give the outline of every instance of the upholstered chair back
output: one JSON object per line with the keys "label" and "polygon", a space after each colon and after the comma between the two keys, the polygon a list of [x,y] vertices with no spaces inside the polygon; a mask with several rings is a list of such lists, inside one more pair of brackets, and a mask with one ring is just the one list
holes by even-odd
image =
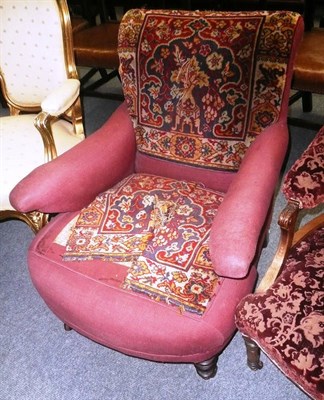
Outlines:
{"label": "upholstered chair back", "polygon": [[287,201],[293,200],[299,203],[300,208],[305,209],[312,209],[324,203],[324,127],[323,125],[308,148],[304,152],[300,158],[295,162],[293,166],[286,175],[283,184],[282,191]]}
{"label": "upholstered chair back", "polygon": [[120,74],[126,100],[136,133],[137,147],[137,169],[141,171],[170,175],[178,178],[176,171],[181,170],[180,176],[192,179],[196,177],[212,186],[210,178],[217,171],[234,172],[238,170],[247,150],[256,137],[273,124],[286,117],[288,93],[291,77],[287,73],[298,14],[285,12],[226,13],[208,12],[174,11],[172,15],[160,10],[130,10],[123,18],[119,33]]}
{"label": "upholstered chair back", "polygon": [[[0,71],[4,95],[10,104],[21,109],[35,107],[39,107],[41,102],[53,89],[58,87],[66,78],[75,77],[76,72],[67,56],[71,57],[72,52],[67,49],[72,44],[71,35],[67,30],[66,20],[69,16],[66,9],[63,16],[62,1],[51,0],[33,1],[35,0],[18,1],[6,0],[0,2],[0,30],[1,34],[0,49]],[[62,23],[65,28],[62,30]]]}

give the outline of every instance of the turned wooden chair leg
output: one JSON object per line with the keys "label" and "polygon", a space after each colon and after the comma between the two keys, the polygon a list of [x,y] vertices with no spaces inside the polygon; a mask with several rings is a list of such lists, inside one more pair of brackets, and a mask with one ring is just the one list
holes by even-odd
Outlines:
{"label": "turned wooden chair leg", "polygon": [[217,371],[217,366],[218,356],[216,356],[208,360],[198,363],[194,363],[197,372],[199,376],[206,380],[212,378],[216,375]]}
{"label": "turned wooden chair leg", "polygon": [[242,335],[244,340],[247,352],[247,365],[248,365],[250,369],[254,370],[254,371],[262,368],[263,364],[261,360],[260,362],[260,349],[256,343],[253,340],[246,336]]}
{"label": "turned wooden chair leg", "polygon": [[73,329],[65,323],[64,324],[64,330],[66,331],[70,331]]}
{"label": "turned wooden chair leg", "polygon": [[311,112],[313,107],[312,102],[312,93],[310,92],[303,92],[302,97],[302,104],[303,112]]}

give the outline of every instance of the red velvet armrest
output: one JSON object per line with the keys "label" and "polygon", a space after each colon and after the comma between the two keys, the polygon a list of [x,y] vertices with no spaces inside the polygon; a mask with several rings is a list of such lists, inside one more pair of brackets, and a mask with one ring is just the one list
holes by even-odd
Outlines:
{"label": "red velvet armrest", "polygon": [[285,156],[288,143],[288,130],[285,123],[278,123],[265,130],[256,140],[248,151],[240,168],[230,187],[213,223],[210,239],[210,250],[212,261],[216,271],[219,275],[234,278],[243,278],[248,272],[256,253],[259,237],[266,219],[279,176],[281,167]]}
{"label": "red velvet armrest", "polygon": [[133,171],[135,154],[135,137],[130,118],[125,105],[123,103],[101,128],[76,146],[52,161],[37,168],[16,185],[10,195],[11,204],[19,211],[26,212],[37,210],[46,213],[57,213],[78,210],[90,203],[96,195],[105,190]]}

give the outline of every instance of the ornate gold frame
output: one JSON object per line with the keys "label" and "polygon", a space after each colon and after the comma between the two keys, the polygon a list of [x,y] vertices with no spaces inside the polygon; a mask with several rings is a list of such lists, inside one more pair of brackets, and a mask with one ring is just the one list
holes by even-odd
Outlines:
{"label": "ornate gold frame", "polygon": [[[34,123],[42,138],[44,147],[44,163],[56,158],[57,152],[51,128],[51,124],[58,118],[52,116],[48,113],[42,112],[40,107],[30,106],[22,106],[13,102],[8,96],[5,83],[0,71],[0,83],[3,95],[8,105],[11,116],[19,115],[22,112],[32,113],[39,112]],[[59,12],[64,41],[63,46],[64,46],[65,64],[68,78],[78,79],[78,75],[75,63],[73,44],[72,28],[68,6],[66,0],[56,0]],[[49,220],[49,215],[38,212],[21,213],[15,210],[0,210],[0,220],[14,219],[18,219],[26,223],[30,226],[34,233],[38,232]],[[80,97],[79,96],[63,117],[73,123],[75,136],[84,137],[84,131]]]}

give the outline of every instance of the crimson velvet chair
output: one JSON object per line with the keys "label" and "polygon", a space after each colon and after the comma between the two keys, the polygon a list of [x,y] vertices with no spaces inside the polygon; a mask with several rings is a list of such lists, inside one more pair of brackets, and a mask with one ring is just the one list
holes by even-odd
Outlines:
{"label": "crimson velvet chair", "polygon": [[11,194],[12,205],[23,211],[34,210],[58,214],[36,237],[29,248],[28,261],[32,281],[49,308],[69,327],[95,341],[126,354],[156,361],[194,363],[200,376],[207,379],[215,375],[217,356],[227,345],[235,332],[234,313],[239,300],[253,290],[257,275],[256,267],[270,220],[272,199],[288,144],[287,111],[294,56],[303,32],[303,21],[299,14],[287,12],[255,12],[237,13],[148,10],[128,10],[121,23],[119,34],[120,73],[125,100],[102,127],[74,149],[33,172],[19,183]]}
{"label": "crimson velvet chair", "polygon": [[321,213],[297,230],[297,218],[302,210],[323,209],[324,197],[324,125],[308,148],[292,167],[286,176],[282,189],[287,201],[287,205],[280,215],[278,223],[281,229],[281,237],[276,255],[255,294],[247,295],[238,306],[236,314],[236,323],[245,340],[247,350],[249,367],[254,370],[262,368],[260,357],[260,349],[296,384],[312,398],[317,400],[324,399],[324,289],[323,285],[324,269],[324,212]]}

